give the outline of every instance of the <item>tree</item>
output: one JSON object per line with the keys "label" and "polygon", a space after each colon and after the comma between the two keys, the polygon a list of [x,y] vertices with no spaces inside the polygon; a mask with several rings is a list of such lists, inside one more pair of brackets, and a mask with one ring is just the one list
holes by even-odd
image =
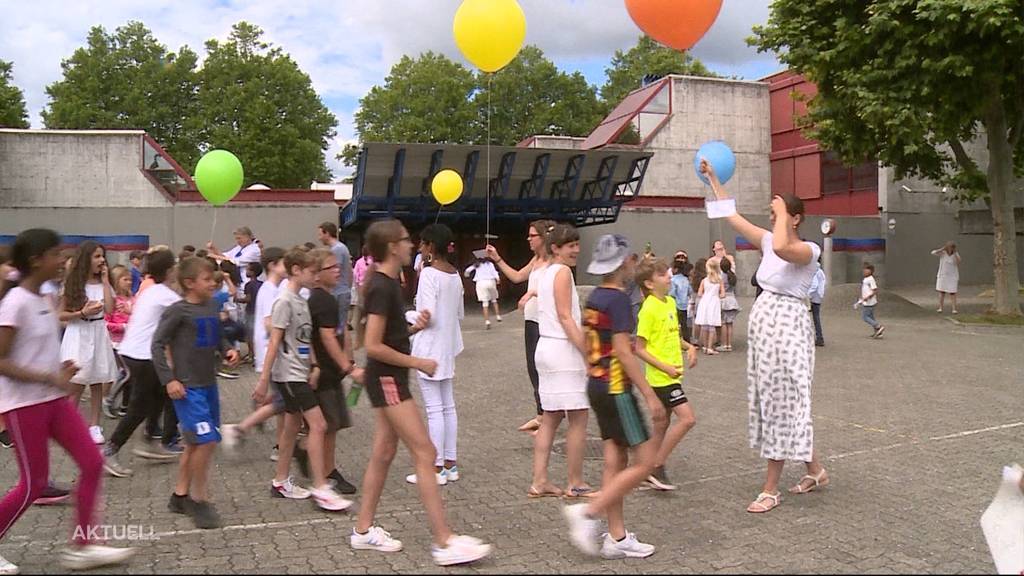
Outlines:
{"label": "tree", "polygon": [[287,54],[263,41],[263,30],[244,21],[235,24],[227,42],[206,41],[207,56],[200,74],[199,100],[202,140],[207,148],[222,148],[232,151],[243,163],[247,183],[259,182],[272,187],[307,188],[312,180],[325,180],[331,178],[323,154],[335,132],[336,118],[324,105],[314,90],[310,79]]}
{"label": "tree", "polygon": [[645,35],[640,37],[636,45],[626,52],[617,49],[612,59],[611,66],[605,70],[606,81],[600,91],[606,114],[611,111],[630,92],[640,87],[642,79],[647,75],[662,76],[673,74],[712,77],[718,76],[706,68],[704,64],[686,52],[681,52],[664,46]]}
{"label": "tree", "polygon": [[428,52],[415,59],[405,56],[393,66],[383,86],[374,86],[360,101],[360,110],[354,115],[355,128],[362,142],[466,143],[472,141],[477,112],[469,100],[477,86],[472,72],[442,55]]}
{"label": "tree", "polygon": [[595,90],[580,73],[567,74],[560,71],[536,46],[525,46],[511,63],[493,75],[477,74],[479,88],[474,95],[474,104],[478,107],[476,133],[473,140],[486,143],[487,132],[488,95],[490,95],[491,143],[499,145],[514,145],[532,135],[584,136],[596,127],[602,117],[602,111]]}
{"label": "tree", "polygon": [[196,73],[197,55],[185,45],[177,54],[168,51],[141,22],[130,22],[109,34],[99,25],[89,31],[86,46],[76,50],[71,57],[62,61],[63,78],[47,87],[46,91],[50,98],[49,108],[41,113],[47,128],[85,129],[141,129],[147,132],[184,166],[191,168],[198,159],[199,134],[195,126],[197,82]]}
{"label": "tree", "polygon": [[[1014,208],[1014,166],[1024,167],[1024,59],[1024,17],[1019,0],[872,0],[831,0],[815,2],[776,0],[768,24],[754,28],[752,42],[762,51],[774,50],[782,61],[818,85],[818,95],[809,102],[808,133],[850,163],[871,156],[896,169],[897,176],[919,175],[956,189],[959,202],[985,199],[992,213],[996,313],[1020,315]],[[987,160],[967,153],[972,144],[987,147]]]}
{"label": "tree", "polygon": [[12,63],[0,59],[0,128],[29,128],[28,115],[22,91],[13,84]]}

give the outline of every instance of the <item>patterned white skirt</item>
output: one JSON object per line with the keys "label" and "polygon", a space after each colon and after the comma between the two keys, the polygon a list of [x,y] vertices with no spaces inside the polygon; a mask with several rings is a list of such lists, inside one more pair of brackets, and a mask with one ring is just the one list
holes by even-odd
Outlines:
{"label": "patterned white skirt", "polygon": [[773,460],[793,460],[807,462],[812,459],[813,445],[813,427],[811,413],[811,395],[815,358],[813,321],[806,301],[765,291],[757,299],[751,310],[748,331],[748,365],[747,369],[749,412],[748,434],[751,447],[759,450],[761,457]]}

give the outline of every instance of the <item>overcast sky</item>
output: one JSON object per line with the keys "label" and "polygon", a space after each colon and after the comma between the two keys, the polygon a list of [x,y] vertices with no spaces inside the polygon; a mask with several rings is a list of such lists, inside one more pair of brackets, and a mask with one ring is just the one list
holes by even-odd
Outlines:
{"label": "overcast sky", "polygon": [[[351,120],[360,99],[373,85],[382,83],[392,65],[403,55],[433,50],[463,62],[451,34],[451,21],[461,0],[286,0],[33,0],[12,2],[4,8],[0,28],[0,59],[14,62],[14,81],[25,93],[33,127],[41,127],[40,113],[46,104],[45,86],[61,78],[60,62],[83,44],[90,26],[102,25],[110,31],[130,20],[140,20],[173,52],[186,43],[202,57],[205,39],[227,37],[232,24],[242,19],[263,27],[268,41],[286,50],[311,77],[318,94],[338,118],[337,135],[326,155],[337,178],[347,172],[333,158],[345,143],[355,139]],[[538,45],[562,70],[582,72],[593,85],[602,85],[606,68],[615,50],[632,46],[641,32],[628,16],[623,0],[519,0],[527,19],[527,43]],[[692,52],[715,72],[756,80],[781,68],[773,55],[759,54],[744,43],[753,25],[767,21],[769,0],[725,0],[717,21]]]}

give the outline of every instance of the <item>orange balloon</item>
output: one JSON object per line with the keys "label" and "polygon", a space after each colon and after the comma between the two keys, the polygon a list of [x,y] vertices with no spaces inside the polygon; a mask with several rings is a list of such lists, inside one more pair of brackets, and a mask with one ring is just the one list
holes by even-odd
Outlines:
{"label": "orange balloon", "polygon": [[638,27],[651,37],[665,45],[678,50],[687,50],[699,41],[715,21],[721,9],[722,0],[625,0],[627,9],[631,17]]}

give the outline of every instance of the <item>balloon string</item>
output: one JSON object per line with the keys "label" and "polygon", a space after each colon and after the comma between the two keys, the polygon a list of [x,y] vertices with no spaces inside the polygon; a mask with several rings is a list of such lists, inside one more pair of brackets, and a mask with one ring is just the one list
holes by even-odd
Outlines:
{"label": "balloon string", "polygon": [[213,210],[213,216],[210,237],[210,241],[213,242],[214,238],[217,221],[217,207],[218,206],[214,205]]}
{"label": "balloon string", "polygon": [[490,169],[491,125],[491,98],[493,74],[488,72],[487,109],[487,131],[486,154],[487,176],[486,220],[485,231],[485,245],[490,244],[490,222],[491,214],[490,209],[491,187]]}
{"label": "balloon string", "polygon": [[434,224],[436,224],[438,223],[440,214],[443,208],[443,205],[440,205],[436,215]]}

